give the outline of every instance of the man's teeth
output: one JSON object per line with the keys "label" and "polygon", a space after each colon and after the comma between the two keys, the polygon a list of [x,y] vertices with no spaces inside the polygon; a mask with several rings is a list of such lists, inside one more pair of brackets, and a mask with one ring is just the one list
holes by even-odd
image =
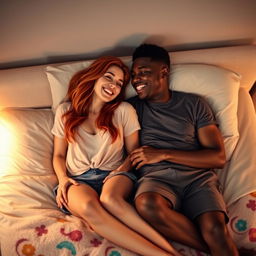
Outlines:
{"label": "man's teeth", "polygon": [[143,89],[146,85],[138,85],[136,88],[137,91],[139,91]]}
{"label": "man's teeth", "polygon": [[113,92],[110,90],[106,88],[102,89],[107,93],[111,95],[113,95]]}

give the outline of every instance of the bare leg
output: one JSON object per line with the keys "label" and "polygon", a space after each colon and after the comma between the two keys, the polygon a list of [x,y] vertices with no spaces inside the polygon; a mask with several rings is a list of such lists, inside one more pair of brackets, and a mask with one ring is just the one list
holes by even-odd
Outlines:
{"label": "bare leg", "polygon": [[205,252],[210,252],[206,244],[193,222],[192,222],[187,218],[183,215],[172,209],[172,204],[166,199],[159,194],[152,192],[148,192],[142,194],[137,197],[135,201],[136,207],[140,215],[162,234],[167,238],[180,243],[184,244],[188,246]]}
{"label": "bare leg", "polygon": [[199,215],[196,220],[200,226],[201,232],[204,238],[210,249],[211,255],[214,256],[220,256],[218,255],[227,256],[238,256],[239,254],[237,249],[233,241],[230,236],[226,226],[224,213],[216,211],[211,211],[213,212],[209,212]]}
{"label": "bare leg", "polygon": [[150,256],[161,255],[166,256],[171,254],[167,252],[156,246],[135,232],[130,229],[120,222],[106,211],[102,206],[99,200],[97,193],[90,187],[84,184],[81,184],[78,186],[71,185],[68,191],[68,207],[72,214],[82,218],[83,219],[88,222],[95,232],[112,242],[122,247],[141,255]]}
{"label": "bare leg", "polygon": [[126,201],[126,200],[130,194],[133,187],[133,182],[126,176],[122,175],[118,175],[111,178],[104,184],[102,192],[100,199],[104,207],[113,215],[129,227],[154,243],[158,246],[169,252],[177,254],[176,250],[172,247],[168,241],[164,238],[154,229],[146,222],[140,217],[133,206]]}

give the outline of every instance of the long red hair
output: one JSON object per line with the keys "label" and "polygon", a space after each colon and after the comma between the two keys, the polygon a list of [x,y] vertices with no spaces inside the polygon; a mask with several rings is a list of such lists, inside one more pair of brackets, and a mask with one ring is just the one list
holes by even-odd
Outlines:
{"label": "long red hair", "polygon": [[78,72],[71,78],[67,95],[68,100],[71,102],[71,107],[67,112],[63,114],[62,118],[64,118],[65,135],[68,141],[71,142],[75,141],[75,136],[78,126],[82,124],[88,117],[89,113],[89,109],[92,102],[94,90],[94,85],[97,79],[103,76],[109,68],[109,67],[113,65],[117,66],[122,69],[124,74],[123,85],[121,89],[120,94],[113,100],[104,104],[96,121],[96,124],[99,129],[109,132],[112,138],[112,143],[115,141],[118,135],[118,129],[114,125],[112,120],[114,112],[120,104],[124,99],[125,95],[125,89],[130,79],[128,67],[118,58],[110,56],[106,56],[97,59],[88,67]]}

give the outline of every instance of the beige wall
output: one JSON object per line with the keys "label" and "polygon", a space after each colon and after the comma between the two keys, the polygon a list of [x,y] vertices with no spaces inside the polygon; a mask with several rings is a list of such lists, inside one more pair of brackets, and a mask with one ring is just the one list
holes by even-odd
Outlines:
{"label": "beige wall", "polygon": [[85,58],[94,58],[103,54],[130,55],[135,47],[142,42],[150,42],[160,44],[170,50],[179,50],[194,49],[204,47],[214,47],[230,45],[251,44],[256,44],[256,0],[250,0],[4,0],[0,0],[0,68],[20,66],[35,64],[41,64]]}

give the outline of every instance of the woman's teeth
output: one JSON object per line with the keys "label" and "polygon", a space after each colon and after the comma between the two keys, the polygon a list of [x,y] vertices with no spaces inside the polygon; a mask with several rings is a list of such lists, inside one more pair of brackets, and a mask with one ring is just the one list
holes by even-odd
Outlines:
{"label": "woman's teeth", "polygon": [[110,90],[106,88],[103,88],[104,92],[105,92],[110,95],[113,95],[113,92]]}

